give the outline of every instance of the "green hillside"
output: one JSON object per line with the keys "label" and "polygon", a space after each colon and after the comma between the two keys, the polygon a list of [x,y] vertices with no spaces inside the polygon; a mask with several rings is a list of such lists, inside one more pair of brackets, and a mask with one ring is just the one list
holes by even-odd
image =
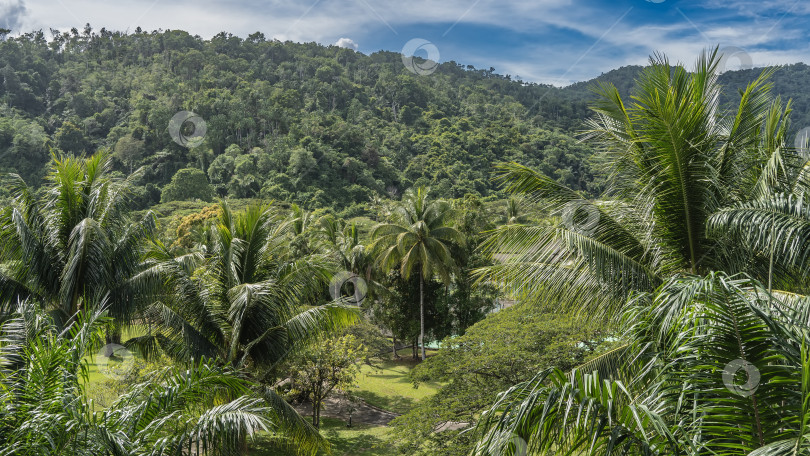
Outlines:
{"label": "green hillside", "polygon": [[[0,145],[2,170],[19,172],[28,182],[38,182],[51,152],[87,153],[103,147],[114,153],[117,168],[126,173],[138,167],[145,168],[138,184],[137,209],[165,200],[199,197],[272,198],[294,202],[309,208],[334,207],[356,216],[373,196],[398,197],[406,188],[429,184],[448,197],[460,197],[470,193],[488,196],[497,188],[490,180],[492,163],[509,159],[536,166],[574,188],[586,189],[592,173],[585,159],[592,152],[569,134],[584,112],[559,114],[568,106],[558,89],[536,86],[529,91],[523,83],[486,71],[446,62],[432,75],[415,75],[405,68],[398,53],[380,52],[367,56],[341,47],[268,41],[259,33],[244,39],[222,33],[207,41],[180,31],[125,34],[87,28],[82,32],[56,33],[48,40],[43,33],[32,33],[0,43],[0,101]],[[206,133],[201,143],[185,148],[171,139],[169,121],[179,111],[192,111],[205,121]],[[551,92],[539,111],[520,97],[538,90]],[[195,188],[184,194],[164,189],[182,168],[198,168],[202,173],[184,172],[176,188]],[[192,185],[204,175],[210,183],[211,191]]]}
{"label": "green hillside", "polygon": [[[311,208],[332,207],[347,217],[367,214],[367,203],[375,197],[396,198],[407,188],[428,184],[449,199],[472,193],[485,197],[499,191],[491,179],[492,163],[513,160],[535,168],[576,189],[598,193],[590,145],[577,143],[577,135],[589,113],[593,80],[562,88],[511,80],[509,76],[452,62],[441,63],[432,75],[416,75],[405,68],[398,53],[382,52],[366,55],[344,48],[267,40],[260,32],[243,39],[223,32],[207,41],[180,31],[120,33],[86,27],[83,31],[31,33],[0,42],[0,170],[19,173],[28,183],[37,184],[52,153],[87,154],[103,148],[114,154],[116,168],[125,174],[142,166],[136,185],[135,210],[178,199],[261,198],[283,200]],[[810,76],[807,65],[800,64],[781,69],[773,79],[776,93],[795,99],[794,128],[810,124],[810,101],[801,86]],[[202,140],[183,145],[173,141],[169,124],[174,115],[185,110],[197,114],[206,126]],[[598,80],[613,83],[626,95],[641,67],[630,66],[604,73]],[[761,70],[725,72],[720,81],[737,88],[752,80]],[[187,121],[181,134],[194,131]]]}

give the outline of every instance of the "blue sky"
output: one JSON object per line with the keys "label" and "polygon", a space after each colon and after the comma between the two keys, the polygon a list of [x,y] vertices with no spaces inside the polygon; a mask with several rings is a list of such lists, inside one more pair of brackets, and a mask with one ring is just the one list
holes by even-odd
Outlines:
{"label": "blue sky", "polygon": [[799,0],[513,0],[246,0],[241,2],[205,0],[0,0],[0,25],[20,31],[79,28],[89,21],[93,27],[132,31],[137,25],[145,29],[182,29],[207,38],[223,30],[243,37],[257,30],[272,38],[345,45],[367,54],[382,49],[399,52],[410,39],[418,38],[432,42],[439,51],[440,61],[454,61],[482,68],[494,67],[498,73],[509,74],[530,81],[564,85],[591,78],[619,66],[645,63],[651,52],[665,52],[673,60],[691,63],[702,49],[718,45],[732,55],[725,64],[729,70],[749,63],[759,66],[810,61],[810,2]]}

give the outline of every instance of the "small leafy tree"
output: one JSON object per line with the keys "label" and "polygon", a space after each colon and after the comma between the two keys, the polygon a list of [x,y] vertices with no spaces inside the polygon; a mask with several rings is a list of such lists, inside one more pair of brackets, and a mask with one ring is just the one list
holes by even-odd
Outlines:
{"label": "small leafy tree", "polygon": [[130,135],[126,135],[118,140],[114,148],[114,156],[129,168],[130,173],[133,171],[134,167],[143,157],[146,151],[145,146],[145,142]]}
{"label": "small leafy tree", "polygon": [[300,353],[290,364],[292,388],[289,393],[294,396],[305,397],[312,403],[312,423],[315,427],[319,427],[323,402],[335,389],[347,392],[352,387],[359,372],[359,363],[368,356],[368,349],[354,336],[350,334],[340,337],[332,338],[312,345]]}
{"label": "small leafy tree", "polygon": [[209,184],[205,173],[199,169],[193,168],[185,168],[179,170],[172,178],[170,183],[166,185],[163,189],[161,197],[161,202],[177,201],[197,199],[208,202],[213,201],[213,189]]}

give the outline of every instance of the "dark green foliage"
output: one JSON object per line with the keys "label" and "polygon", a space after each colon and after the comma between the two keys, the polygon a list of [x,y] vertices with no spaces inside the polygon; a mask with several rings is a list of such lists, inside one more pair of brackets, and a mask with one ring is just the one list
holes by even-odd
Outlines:
{"label": "dark green foliage", "polygon": [[[405,69],[397,53],[383,52],[367,56],[342,48],[255,39],[245,40],[223,33],[207,41],[180,31],[125,34],[88,28],[88,33],[55,33],[50,42],[39,32],[0,41],[0,103],[11,107],[0,114],[0,126],[9,118],[20,118],[44,131],[39,147],[48,139],[55,147],[72,154],[91,153],[102,146],[114,151],[120,171],[145,166],[140,186],[165,187],[178,169],[196,167],[206,173],[219,196],[279,198],[307,207],[353,208],[357,214],[371,196],[397,196],[410,186],[431,185],[449,199],[470,193],[486,196],[498,189],[490,180],[491,163],[501,160],[517,160],[543,169],[567,184],[584,190],[591,178],[585,158],[591,150],[570,136],[587,112],[568,113],[568,94],[546,86],[529,87],[489,71],[468,70],[450,61],[429,77],[414,76]],[[0,138],[0,166],[36,176],[48,159],[37,155],[22,158],[10,139],[27,132],[28,125],[17,124]],[[206,122],[204,143],[188,149],[172,141],[168,128],[171,117],[182,110],[193,111]],[[533,107],[539,90],[556,94],[543,101],[540,113]],[[142,209],[155,202],[147,194],[136,201]]]}
{"label": "dark green foliage", "polygon": [[[391,330],[398,341],[410,344],[417,344],[420,332],[419,293],[419,276],[413,275],[408,279],[404,279],[398,270],[393,270],[384,281],[390,291],[374,304],[375,320]],[[424,306],[426,339],[431,340],[430,335],[446,316],[439,313],[438,305],[445,288],[440,282],[431,280],[424,283]]]}

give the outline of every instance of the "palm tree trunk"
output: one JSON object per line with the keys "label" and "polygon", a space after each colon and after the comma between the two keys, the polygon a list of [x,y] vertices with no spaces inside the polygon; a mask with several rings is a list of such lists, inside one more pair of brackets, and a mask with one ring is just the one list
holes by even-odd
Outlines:
{"label": "palm tree trunk", "polygon": [[426,357],[425,354],[425,345],[424,336],[425,332],[424,321],[424,279],[420,266],[420,334],[421,356],[421,360],[424,361]]}
{"label": "palm tree trunk", "polygon": [[320,399],[320,388],[317,384],[314,389],[314,393],[312,396],[312,423],[316,430],[319,426],[320,404],[319,397]]}

